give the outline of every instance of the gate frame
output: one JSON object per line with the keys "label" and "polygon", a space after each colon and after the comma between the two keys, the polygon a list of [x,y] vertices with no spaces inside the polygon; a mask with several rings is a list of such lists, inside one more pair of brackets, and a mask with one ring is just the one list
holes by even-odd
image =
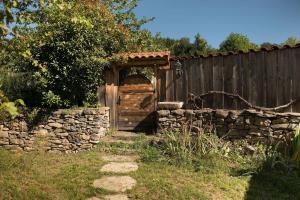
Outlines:
{"label": "gate frame", "polygon": [[100,86],[98,89],[98,93],[99,103],[106,106],[110,108],[110,127],[118,130],[118,122],[117,117],[118,110],[117,100],[118,102],[119,93],[118,88],[120,84],[120,79],[119,74],[120,70],[125,68],[138,67],[142,68],[149,67],[153,68],[155,81],[154,82],[154,107],[157,111],[157,104],[161,99],[161,85],[165,85],[161,83],[165,78],[166,70],[170,69],[170,54],[169,50],[164,52],[153,52],[133,53],[129,53],[117,54],[128,61],[124,63],[120,62],[112,64],[111,69],[105,71],[105,86]]}

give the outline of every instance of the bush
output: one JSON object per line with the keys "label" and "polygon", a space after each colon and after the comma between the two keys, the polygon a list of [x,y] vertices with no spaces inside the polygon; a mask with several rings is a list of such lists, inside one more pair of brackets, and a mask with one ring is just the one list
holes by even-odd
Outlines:
{"label": "bush", "polygon": [[20,113],[18,112],[20,111],[19,107],[21,107],[25,106],[25,104],[23,100],[19,99],[14,102],[10,102],[6,96],[4,95],[2,91],[0,91],[0,120],[2,120],[6,119],[10,117],[13,118],[17,117]]}

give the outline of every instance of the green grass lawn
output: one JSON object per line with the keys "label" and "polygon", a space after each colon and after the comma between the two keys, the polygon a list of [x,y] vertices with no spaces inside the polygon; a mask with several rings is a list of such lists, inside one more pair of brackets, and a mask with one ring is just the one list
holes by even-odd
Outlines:
{"label": "green grass lawn", "polygon": [[179,165],[172,164],[162,156],[155,149],[146,147],[147,142],[141,139],[141,143],[130,145],[121,144],[115,145],[100,145],[92,151],[75,154],[47,154],[38,152],[26,153],[16,153],[0,150],[0,199],[80,199],[84,199],[94,196],[99,196],[110,193],[106,191],[95,189],[91,186],[94,179],[97,179],[106,174],[100,173],[100,168],[105,162],[101,161],[100,156],[106,151],[122,154],[126,154],[128,150],[135,151],[140,154],[141,158],[139,162],[139,170],[129,174],[137,180],[138,184],[134,189],[128,192],[128,196],[132,199],[140,199],[145,200],[150,199],[154,200],[187,199],[300,199],[300,177],[298,172],[291,172],[269,171],[261,170],[255,174],[250,174],[243,175],[247,166],[234,160],[211,157],[204,158],[190,165]]}

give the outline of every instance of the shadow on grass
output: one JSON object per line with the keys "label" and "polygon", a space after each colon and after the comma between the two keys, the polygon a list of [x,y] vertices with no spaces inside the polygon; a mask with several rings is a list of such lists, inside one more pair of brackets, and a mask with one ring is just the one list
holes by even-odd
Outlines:
{"label": "shadow on grass", "polygon": [[291,200],[295,199],[300,199],[300,170],[298,169],[293,170],[271,169],[269,164],[265,163],[260,169],[257,173],[253,174],[251,180],[250,180],[248,189],[245,196],[245,200],[255,200],[259,199],[266,200],[282,200],[287,199]]}

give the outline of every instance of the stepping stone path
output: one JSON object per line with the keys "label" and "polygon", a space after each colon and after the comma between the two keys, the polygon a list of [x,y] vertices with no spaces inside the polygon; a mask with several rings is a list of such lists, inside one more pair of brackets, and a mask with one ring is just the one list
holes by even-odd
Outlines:
{"label": "stepping stone path", "polygon": [[93,186],[96,188],[101,188],[109,191],[118,192],[124,192],[133,188],[136,184],[136,180],[135,180],[129,176],[105,176],[101,178],[94,181]]}
{"label": "stepping stone path", "polygon": [[138,167],[137,163],[133,162],[120,162],[122,163],[116,162],[112,162],[110,163],[105,165],[101,168],[101,172],[105,172],[120,173],[128,173],[134,171],[135,171],[139,168]]}
{"label": "stepping stone path", "polygon": [[138,159],[140,158],[137,156],[132,155],[132,156],[116,155],[104,155],[100,158],[104,161],[115,162],[133,162],[137,160]]}
{"label": "stepping stone path", "polygon": [[[86,200],[128,200],[127,195],[122,193],[132,189],[136,184],[136,180],[129,176],[125,175],[127,173],[138,170],[138,165],[135,161],[140,158],[134,154],[129,156],[125,155],[104,155],[100,158],[104,161],[110,162],[104,165],[100,170],[102,172],[121,174],[125,174],[124,175],[104,176],[99,179],[94,180],[93,187],[98,188],[105,189],[105,190],[118,193],[113,195],[106,195],[101,199],[97,197],[93,197]],[[108,143],[118,143],[133,144],[134,140],[137,136],[137,134],[128,132],[118,132],[114,135],[110,136],[106,136],[103,140],[103,142]]]}

